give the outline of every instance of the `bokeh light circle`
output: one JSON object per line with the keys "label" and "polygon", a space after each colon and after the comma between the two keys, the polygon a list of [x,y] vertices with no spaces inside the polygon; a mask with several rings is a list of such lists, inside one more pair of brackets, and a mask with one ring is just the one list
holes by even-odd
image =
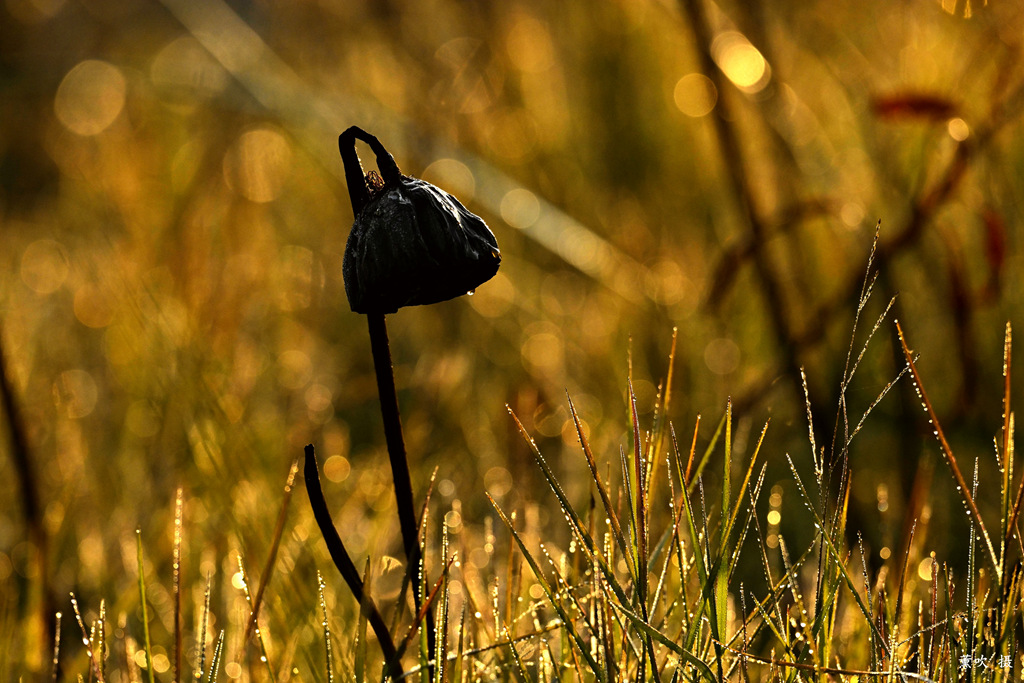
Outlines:
{"label": "bokeh light circle", "polygon": [[713,111],[718,99],[718,92],[710,78],[700,73],[690,73],[680,79],[674,88],[673,97],[675,104],[680,111],[690,117],[697,118],[705,116]]}
{"label": "bokeh light circle", "polygon": [[67,73],[58,87],[54,103],[55,114],[60,122],[70,131],[80,136],[94,136],[106,130],[117,118],[124,108],[127,90],[126,80],[118,68],[106,62],[98,60],[87,60],[78,64]]}

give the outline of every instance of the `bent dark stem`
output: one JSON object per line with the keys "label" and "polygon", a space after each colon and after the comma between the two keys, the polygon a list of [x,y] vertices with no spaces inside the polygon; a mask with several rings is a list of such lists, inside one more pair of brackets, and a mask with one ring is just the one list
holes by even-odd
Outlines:
{"label": "bent dark stem", "polygon": [[405,676],[393,641],[385,623],[371,596],[365,594],[361,577],[346,550],[334,525],[322,491],[318,466],[313,445],[306,445],[305,450],[304,477],[308,495],[315,519],[328,547],[331,557],[353,595],[359,603],[377,638],[386,661],[385,675],[392,675],[396,680]]}

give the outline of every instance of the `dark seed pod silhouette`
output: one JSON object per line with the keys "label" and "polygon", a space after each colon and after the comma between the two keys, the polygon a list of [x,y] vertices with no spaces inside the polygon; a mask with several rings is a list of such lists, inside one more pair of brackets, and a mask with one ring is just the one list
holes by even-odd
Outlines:
{"label": "dark seed pod silhouette", "polygon": [[[345,289],[352,311],[360,313],[391,313],[404,306],[431,304],[454,298],[472,291],[495,275],[500,264],[500,254],[495,237],[483,220],[468,210],[452,195],[425,181],[401,174],[393,158],[376,138],[353,126],[340,135],[339,145],[346,172],[346,179],[356,216],[347,243],[343,263]],[[364,176],[354,145],[356,139],[365,141],[375,153],[382,178],[373,173]]]}

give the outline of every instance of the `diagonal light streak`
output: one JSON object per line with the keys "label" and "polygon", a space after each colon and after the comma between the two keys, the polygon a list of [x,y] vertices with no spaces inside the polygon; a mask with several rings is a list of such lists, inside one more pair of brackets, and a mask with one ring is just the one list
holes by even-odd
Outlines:
{"label": "diagonal light streak", "polygon": [[[353,122],[372,129],[380,138],[398,141],[412,137],[428,140],[412,121],[375,103],[360,98],[333,96],[316,92],[232,9],[222,0],[162,0],[163,4],[186,29],[261,106],[289,125],[290,133],[332,174],[343,181],[342,165],[338,162],[335,135]],[[634,304],[647,305],[651,300],[643,293],[649,272],[644,266],[586,226],[539,196],[539,216],[531,225],[517,229],[571,265]],[[439,157],[453,158],[466,165],[477,179],[477,202],[494,215],[500,215],[501,200],[512,190],[523,189],[521,185],[483,159],[440,140],[429,138],[429,145]]]}

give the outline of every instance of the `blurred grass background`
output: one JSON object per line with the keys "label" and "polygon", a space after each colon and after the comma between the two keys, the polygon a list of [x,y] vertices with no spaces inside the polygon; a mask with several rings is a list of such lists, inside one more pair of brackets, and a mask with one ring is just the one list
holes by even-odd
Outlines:
{"label": "blurred grass background", "polygon": [[[766,447],[784,492],[783,452],[809,457],[798,368],[806,368],[818,436],[830,435],[848,337],[875,223],[882,219],[879,290],[870,318],[898,291],[897,310],[960,457],[990,462],[1000,411],[1003,325],[1020,314],[1021,127],[1024,15],[1013,4],[923,0],[902,3],[498,2],[320,0],[316,2],[5,0],[0,10],[0,340],[31,460],[41,532],[47,540],[44,582],[29,538],[25,491],[5,422],[0,462],[0,665],[5,672],[44,667],[43,626],[33,619],[48,592],[66,614],[71,589],[94,614],[101,598],[114,616],[137,608],[134,529],[142,531],[158,624],[167,629],[174,490],[185,488],[186,573],[217,576],[218,618],[240,624],[236,551],[254,572],[266,556],[288,466],[306,443],[316,443],[344,542],[356,558],[400,553],[365,323],[347,309],[340,267],[351,216],[335,140],[340,130],[356,124],[381,138],[405,172],[447,188],[491,225],[503,252],[501,272],[471,297],[401,312],[389,318],[406,438],[420,497],[435,466],[439,514],[483,540],[491,514],[483,490],[539,528],[560,515],[536,501],[542,484],[503,406],[511,406],[582,498],[588,486],[564,395],[571,394],[599,457],[613,461],[630,436],[625,391],[629,356],[641,413],[649,420],[676,326],[679,337],[671,417],[683,440],[700,412],[713,426],[733,397],[740,453],[772,416]],[[903,542],[902,512],[914,480],[952,502],[952,484],[927,478],[939,457],[908,384],[884,401],[853,450],[855,521],[874,550],[888,551]],[[264,611],[265,631],[303,654],[318,635],[315,570],[327,557],[300,490]],[[902,366],[887,327],[849,394],[857,416]],[[930,539],[939,553],[953,554],[966,537],[953,506],[937,502],[931,512],[952,531]],[[353,614],[348,595],[334,588],[328,602]]]}

